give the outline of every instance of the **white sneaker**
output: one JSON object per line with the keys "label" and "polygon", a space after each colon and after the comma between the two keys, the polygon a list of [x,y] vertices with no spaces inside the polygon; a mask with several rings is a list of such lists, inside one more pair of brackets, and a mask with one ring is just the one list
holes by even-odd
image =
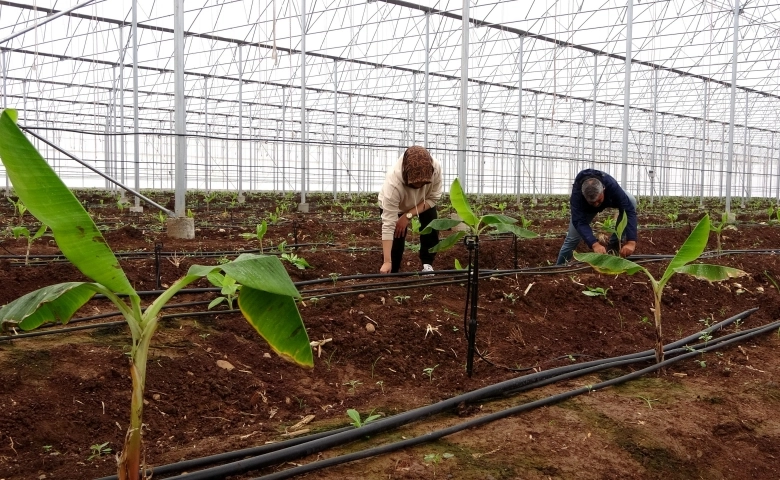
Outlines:
{"label": "white sneaker", "polygon": [[425,272],[430,272],[434,271],[432,265],[428,264],[423,264],[423,268],[422,271]]}

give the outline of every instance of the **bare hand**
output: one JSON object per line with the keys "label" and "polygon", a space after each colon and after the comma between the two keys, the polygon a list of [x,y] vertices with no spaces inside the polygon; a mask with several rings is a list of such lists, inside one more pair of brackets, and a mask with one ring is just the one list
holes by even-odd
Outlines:
{"label": "bare hand", "polygon": [[384,262],[382,265],[381,269],[380,267],[380,273],[391,273],[392,265],[392,263],[390,262]]}
{"label": "bare hand", "polygon": [[406,229],[409,223],[409,218],[408,220],[404,214],[398,220],[395,227],[394,236],[396,238],[401,238],[405,236]]}
{"label": "bare hand", "polygon": [[597,242],[593,244],[592,249],[594,253],[605,254],[607,253],[606,248],[601,244]]}
{"label": "bare hand", "polygon": [[634,241],[627,241],[623,246],[621,249],[620,253],[621,257],[626,257],[630,255],[634,252],[636,246],[636,242]]}

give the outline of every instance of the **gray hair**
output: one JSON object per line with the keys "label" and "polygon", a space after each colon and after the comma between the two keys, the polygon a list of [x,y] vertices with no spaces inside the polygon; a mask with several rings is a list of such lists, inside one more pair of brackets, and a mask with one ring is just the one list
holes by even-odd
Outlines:
{"label": "gray hair", "polygon": [[586,200],[590,203],[594,202],[601,194],[604,190],[604,186],[599,179],[592,177],[583,181],[582,186],[582,193]]}

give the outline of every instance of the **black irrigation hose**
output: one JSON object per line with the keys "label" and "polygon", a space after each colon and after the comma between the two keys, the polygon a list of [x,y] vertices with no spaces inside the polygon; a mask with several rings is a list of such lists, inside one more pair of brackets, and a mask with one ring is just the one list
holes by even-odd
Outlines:
{"label": "black irrigation hose", "polygon": [[[613,362],[625,362],[632,363],[654,359],[655,350],[646,351],[603,360],[599,360],[576,365],[570,365],[511,379],[426,406],[373,422],[358,429],[354,429],[293,447],[287,451],[278,451],[273,453],[171,478],[178,480],[201,480],[221,478],[225,476],[238,474],[271,465],[289,461],[353,441],[358,438],[396,428],[419,419],[454,408],[462,402],[473,403],[488,398],[498,397],[530,386],[538,382],[546,381],[551,377],[562,375],[597,367],[610,368],[616,366]],[[703,331],[667,345],[665,349],[678,349],[689,342],[698,338],[705,332],[710,333],[723,328],[734,321],[743,319],[758,310],[754,308],[724,320]],[[710,347],[717,344],[717,340],[711,340]]]}
{"label": "black irrigation hose", "polygon": [[[269,453],[281,449],[287,448],[331,435],[354,429],[352,427],[343,427],[338,429],[296,438],[280,442],[254,447],[198,458],[161,466],[146,469],[146,473],[151,479],[153,475],[165,475],[202,467],[241,458]],[[104,477],[95,480],[118,480],[117,475]]]}
{"label": "black irrigation hose", "polygon": [[[698,350],[688,352],[626,375],[592,385],[579,388],[482,416],[444,429],[406,440],[324,460],[314,462],[284,471],[266,475],[253,480],[281,480],[316,470],[390,452],[433,441],[455,433],[537,408],[553,405],[582,394],[589,393],[612,386],[618,385],[666,367],[682,360],[726,346],[739,341],[751,338],[774,329],[780,322],[775,322],[757,330],[718,344],[713,344]],[[213,476],[209,478],[223,478],[217,476]],[[651,359],[652,355],[648,355],[647,359]]]}

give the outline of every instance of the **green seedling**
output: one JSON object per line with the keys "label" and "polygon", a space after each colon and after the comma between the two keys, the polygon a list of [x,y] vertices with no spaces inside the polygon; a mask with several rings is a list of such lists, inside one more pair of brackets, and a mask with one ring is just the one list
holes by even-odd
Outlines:
{"label": "green seedling", "polygon": [[463,267],[457,258],[454,261],[454,266],[456,270],[465,270],[465,267]]}
{"label": "green seedling", "polygon": [[396,302],[396,303],[401,304],[409,300],[410,296],[406,295],[398,295],[393,297]]}
{"label": "green seedling", "polygon": [[505,202],[498,202],[490,205],[495,208],[499,211],[499,212],[503,214],[503,213],[507,207],[507,203]]}
{"label": "green seedling", "polygon": [[375,367],[378,361],[383,358],[381,355],[375,359],[372,363],[371,368],[371,378],[374,378]]}
{"label": "green seedling", "polygon": [[736,231],[738,229],[732,224],[728,223],[728,214],[724,211],[721,216],[721,221],[716,225],[711,225],[710,230],[716,233],[716,243],[718,255],[722,253],[722,234],[724,230],[732,230]]}
{"label": "green seedling", "polygon": [[[516,225],[517,219],[502,215],[486,215],[479,217],[475,215],[469,204],[457,178],[451,184],[450,197],[453,206],[461,220],[456,220],[445,218],[434,219],[421,233],[426,234],[434,230],[448,230],[462,223],[468,227],[470,234],[478,236],[483,233],[495,234],[506,233],[511,233],[521,238],[535,238],[537,234]],[[462,238],[468,233],[459,231],[442,240],[437,245],[430,249],[431,252],[441,252],[450,249]]]}
{"label": "green seedling", "polygon": [[27,242],[25,257],[25,265],[29,265],[29,257],[31,246],[34,242],[36,240],[42,237],[45,233],[48,227],[48,226],[44,224],[38,229],[34,235],[30,235],[29,231],[26,227],[18,226],[12,228],[12,233],[15,239],[17,239],[21,237],[26,238]]}
{"label": "green seedling", "polygon": [[0,329],[29,331],[50,323],[67,324],[74,314],[96,294],[101,294],[111,301],[127,322],[131,343],[127,353],[132,384],[130,418],[122,452],[117,458],[118,480],[141,479],[143,409],[148,357],[152,338],[159,325],[161,309],[182,289],[213,272],[221,272],[234,278],[242,287],[238,301],[242,313],[247,320],[280,356],[304,367],[313,367],[313,357],[309,339],[295,302],[301,296],[277,257],[243,254],[233,261],[219,266],[192,265],[185,276],[176,281],[147,307],[142,309],[140,297],[131,284],[117,259],[88,213],[16,125],[17,112],[7,109],[0,113],[0,157],[15,191],[36,218],[51,229],[54,238],[63,255],[91,281],[75,281],[44,287],[9,302],[0,309]]}
{"label": "green seedling", "polygon": [[210,205],[213,201],[217,199],[219,195],[217,191],[212,191],[207,193],[204,197],[204,201],[206,204],[207,208],[207,212],[210,211]]}
{"label": "green seedling", "polygon": [[517,296],[514,292],[506,293],[504,293],[502,292],[505,300],[509,300],[513,304],[515,303],[518,297]]}
{"label": "green seedling", "polygon": [[193,211],[191,209],[187,209],[187,210],[186,214],[187,218],[193,218],[194,220],[195,215]]}
{"label": "green seedling", "polygon": [[332,273],[334,272],[330,273],[329,272],[329,277],[330,277],[332,281],[334,286],[335,286],[338,279],[340,275],[337,273]]}
{"label": "green seedling", "polygon": [[281,255],[281,259],[286,261],[298,268],[298,269],[303,270],[307,268],[313,268],[304,258],[292,253],[284,253]]}
{"label": "green seedling", "polygon": [[673,229],[678,218],[678,213],[669,213],[668,215],[667,213],[667,218],[670,220],[671,226]]}
{"label": "green seedling", "polygon": [[343,383],[344,386],[349,386],[348,393],[355,393],[358,386],[363,384],[358,380],[350,380],[348,381]]}
{"label": "green seedling", "polygon": [[101,457],[108,454],[112,452],[112,448],[108,448],[109,442],[105,442],[101,444],[94,444],[90,446],[90,450],[91,454],[87,459],[89,461],[93,460],[93,459]]}
{"label": "green seedling", "polygon": [[124,209],[130,206],[129,202],[128,202],[120,197],[116,202],[116,206],[119,211],[123,213]]}
{"label": "green seedling", "polygon": [[15,201],[9,197],[8,200],[13,206],[15,215],[18,215],[19,219],[19,223],[21,226],[23,216],[28,210],[21,198]]}
{"label": "green seedling", "polygon": [[207,275],[208,281],[213,285],[221,288],[221,292],[222,296],[215,299],[207,306],[209,310],[223,302],[227,302],[229,310],[233,310],[233,306],[234,300],[238,297],[238,293],[241,288],[241,285],[237,284],[236,280],[229,275],[223,275],[218,272],[212,272]]}
{"label": "green seedling", "polygon": [[437,363],[437,365],[423,369],[423,374],[429,378],[429,382],[433,383],[432,382],[432,377],[434,370],[439,366]]}
{"label": "green seedling", "polygon": [[638,264],[623,258],[609,255],[593,253],[574,253],[575,259],[589,264],[600,273],[615,275],[625,273],[632,275],[641,271],[649,278],[654,292],[655,308],[654,314],[655,320],[656,344],[655,349],[657,363],[662,362],[664,358],[662,338],[661,312],[663,289],[671,277],[676,273],[682,273],[711,282],[746,275],[744,271],[735,268],[705,264],[689,264],[699,258],[706,246],[710,230],[710,223],[709,216],[705,215],[698,223],[670,263],[661,278],[657,280],[647,269]]}
{"label": "green seedling", "polygon": [[361,419],[361,415],[357,410],[353,409],[348,409],[347,414],[352,420],[351,424],[357,428],[359,428],[381,417],[381,415],[373,414],[374,410],[373,410],[367,415],[365,419]]}
{"label": "green seedling", "polygon": [[376,382],[376,385],[380,386],[381,391],[384,396],[384,391],[383,384],[385,383],[381,380]]}
{"label": "green seedling", "polygon": [[262,254],[263,250],[262,241],[264,236],[267,232],[267,223],[264,219],[261,224],[256,224],[256,233],[243,233],[240,235],[244,238],[251,239],[256,238],[260,245],[260,251]]}

